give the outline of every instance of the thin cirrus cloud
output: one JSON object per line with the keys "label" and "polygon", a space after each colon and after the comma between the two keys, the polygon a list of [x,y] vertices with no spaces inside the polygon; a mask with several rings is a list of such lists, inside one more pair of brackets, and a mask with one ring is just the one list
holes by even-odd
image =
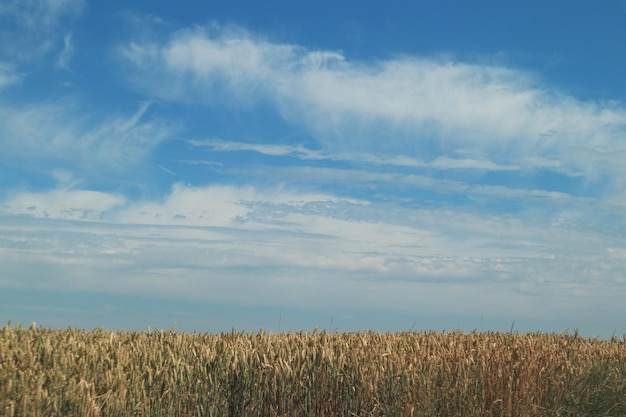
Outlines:
{"label": "thin cirrus cloud", "polygon": [[527,169],[554,169],[555,161],[559,161],[558,171],[568,175],[581,175],[593,179],[623,171],[618,158],[611,158],[607,165],[603,155],[612,152],[623,153],[618,141],[626,123],[626,112],[616,104],[584,102],[544,86],[529,73],[499,65],[470,64],[441,59],[424,59],[401,56],[373,62],[352,62],[337,52],[311,50],[295,45],[268,42],[241,29],[195,28],[174,33],[167,42],[132,42],[120,48],[121,55],[131,66],[131,79],[137,87],[153,96],[173,100],[237,106],[252,106],[263,100],[270,100],[286,120],[306,126],[327,151],[345,150],[397,154],[435,158],[488,159],[494,165],[520,165]]}
{"label": "thin cirrus cloud", "polygon": [[73,37],[72,33],[69,33],[64,36],[63,41],[63,48],[59,55],[57,59],[56,66],[60,68],[66,69],[70,69],[70,61],[74,52]]}
{"label": "thin cirrus cloud", "polygon": [[0,62],[0,90],[1,90],[15,84],[19,83],[22,77],[22,75],[17,71],[13,65],[8,64]]}
{"label": "thin cirrus cloud", "polygon": [[469,159],[443,157],[438,157],[430,161],[426,161],[416,158],[402,155],[382,157],[366,153],[330,153],[317,150],[309,149],[301,145],[285,145],[257,144],[241,142],[234,142],[212,139],[206,140],[189,140],[188,143],[199,148],[208,148],[216,152],[251,151],[266,155],[291,157],[303,160],[352,161],[384,165],[407,167],[443,169],[474,169],[494,171],[515,171],[521,168],[514,165],[499,165],[489,161]]}
{"label": "thin cirrus cloud", "polygon": [[[0,33],[5,40],[1,54],[21,62],[25,62],[38,59],[57,47],[60,39],[59,32],[59,27],[64,19],[75,17],[81,14],[85,5],[84,0],[8,0],[0,4],[0,22],[2,26]],[[63,51],[68,50],[67,37],[62,42],[64,46]]]}
{"label": "thin cirrus cloud", "polygon": [[[385,188],[390,189],[392,194],[403,188],[430,190],[439,194],[461,194],[468,196],[505,200],[516,200],[537,203],[542,200],[550,201],[555,204],[585,204],[586,198],[573,196],[565,192],[544,190],[536,188],[513,188],[505,186],[474,184],[456,179],[443,179],[411,172],[381,172],[371,168],[378,166],[443,170],[459,170],[464,172],[468,170],[512,172],[521,171],[520,167],[512,165],[499,165],[484,161],[440,157],[428,162],[406,156],[380,157],[372,154],[356,153],[327,153],[306,148],[301,145],[286,145],[254,144],[239,142],[229,142],[212,139],[210,140],[189,140],[190,144],[201,149],[208,148],[213,152],[241,152],[250,151],[274,157],[278,156],[307,161],[350,161],[369,165],[369,169],[346,169],[327,167],[297,166],[275,167],[258,166],[223,168],[232,173],[244,174],[249,177],[258,178],[268,178],[278,181],[288,177],[291,181],[310,184],[341,185],[352,188],[361,186],[371,188],[373,184],[385,184]],[[197,164],[197,160],[184,162]]]}
{"label": "thin cirrus cloud", "polygon": [[100,168],[116,171],[122,171],[141,164],[159,143],[168,138],[174,129],[172,124],[166,124],[156,119],[150,119],[145,116],[149,109],[151,102],[141,103],[135,113],[129,116],[108,117],[94,122],[94,116],[88,116],[82,113],[78,104],[70,99],[55,102],[32,104],[21,106],[10,106],[0,103],[0,118],[3,122],[0,128],[0,147],[6,157],[10,155],[12,159],[30,159],[34,157],[53,166],[63,161],[85,173],[93,173]]}

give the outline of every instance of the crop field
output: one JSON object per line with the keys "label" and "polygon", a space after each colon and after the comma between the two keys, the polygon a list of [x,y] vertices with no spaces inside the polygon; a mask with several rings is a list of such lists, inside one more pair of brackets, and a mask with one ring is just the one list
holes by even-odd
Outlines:
{"label": "crop field", "polygon": [[0,415],[5,416],[511,416],[626,416],[626,339],[601,340],[584,338],[574,334],[461,333],[419,332],[381,333],[370,332],[348,333],[240,333],[202,334],[167,331],[125,332],[105,331],[55,330],[7,325],[0,329]]}

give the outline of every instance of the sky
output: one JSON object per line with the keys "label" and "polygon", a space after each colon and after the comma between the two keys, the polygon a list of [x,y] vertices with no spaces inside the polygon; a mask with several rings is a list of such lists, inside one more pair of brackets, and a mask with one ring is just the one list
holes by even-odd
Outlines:
{"label": "sky", "polygon": [[580,332],[584,336],[606,338],[626,335],[626,15],[626,1],[397,1],[181,1],[0,0],[0,321],[60,328],[139,330],[155,328],[202,332],[327,330]]}

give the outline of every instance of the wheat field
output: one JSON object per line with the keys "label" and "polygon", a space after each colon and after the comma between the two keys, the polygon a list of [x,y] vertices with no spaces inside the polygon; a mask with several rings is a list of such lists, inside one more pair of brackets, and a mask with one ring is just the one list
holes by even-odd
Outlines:
{"label": "wheat field", "polygon": [[0,416],[521,416],[626,416],[626,339],[601,340],[584,338],[575,334],[540,334],[436,332],[356,333],[303,332],[278,334],[235,332],[216,334],[204,334],[167,331],[132,332],[66,330],[13,326],[9,323],[0,330]]}

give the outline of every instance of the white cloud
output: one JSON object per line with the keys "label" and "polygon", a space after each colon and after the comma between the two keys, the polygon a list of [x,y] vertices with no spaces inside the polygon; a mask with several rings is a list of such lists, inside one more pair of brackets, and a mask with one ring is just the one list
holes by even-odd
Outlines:
{"label": "white cloud", "polygon": [[125,197],[87,190],[70,190],[59,189],[41,193],[26,192],[17,194],[10,198],[3,204],[5,213],[13,215],[25,215],[37,218],[44,218],[68,220],[78,220],[101,221],[112,209],[125,203]]}
{"label": "white cloud", "polygon": [[141,164],[157,145],[171,134],[172,128],[157,120],[145,120],[150,103],[146,102],[141,104],[136,112],[130,116],[111,118],[93,121],[93,117],[88,118],[82,113],[78,104],[72,101],[66,100],[60,102],[31,104],[27,106],[0,106],[0,144],[1,158],[36,158],[41,162],[65,161],[84,172],[94,172],[103,167],[115,170],[124,170]]}
{"label": "white cloud", "polygon": [[65,15],[72,15],[79,14],[82,10],[84,6],[84,0],[6,0],[0,7],[0,15],[10,15],[18,20],[18,24],[32,30],[37,30],[57,25],[59,20]]}
{"label": "white cloud", "polygon": [[[216,248],[241,251],[248,254],[241,258],[233,258],[232,266],[263,260],[262,264],[317,269],[362,270],[388,274],[406,279],[431,277],[479,277],[497,262],[505,265],[512,260],[521,264],[531,260],[546,262],[571,250],[589,252],[588,243],[593,234],[586,237],[566,223],[546,228],[545,219],[534,222],[529,218],[468,213],[458,210],[405,209],[340,199],[331,195],[295,193],[282,189],[257,189],[253,187],[209,186],[199,189],[176,184],[163,202],[129,202],[119,195],[83,190],[57,190],[40,193],[16,193],[3,204],[4,214],[63,220],[95,220],[127,225],[140,225],[166,227],[162,232],[177,240],[188,240],[183,246],[195,245],[195,240],[205,233],[205,228],[212,228],[208,235],[224,234],[233,236],[216,242]],[[168,231],[171,226],[185,227]],[[616,244],[607,240],[606,245]]]}
{"label": "white cloud", "polygon": [[121,49],[122,53],[135,68],[133,79],[137,86],[152,95],[172,100],[201,102],[214,105],[249,106],[261,100],[271,100],[288,120],[305,125],[328,152],[359,152],[416,157],[423,154],[444,163],[451,163],[463,154],[463,159],[481,162],[481,166],[515,166],[523,164],[525,169],[545,168],[532,163],[542,160],[559,160],[561,172],[597,178],[623,171],[616,158],[606,162],[603,155],[610,153],[624,157],[620,142],[626,123],[626,112],[619,104],[583,102],[541,84],[529,73],[501,66],[465,63],[445,60],[401,57],[375,62],[354,62],[333,51],[313,51],[294,45],[268,42],[241,30],[206,30],[197,28],[176,33],[165,43],[132,43]]}
{"label": "white cloud", "polygon": [[18,73],[14,66],[9,64],[0,62],[0,90],[9,86],[19,83],[22,78],[22,74]]}
{"label": "white cloud", "polygon": [[513,165],[499,165],[487,160],[479,160],[467,158],[460,158],[438,157],[431,161],[426,161],[416,158],[402,155],[396,156],[388,156],[365,153],[345,152],[326,152],[309,149],[301,145],[283,145],[257,144],[211,139],[207,140],[188,140],[190,144],[199,147],[207,147],[214,151],[224,152],[245,151],[252,151],[271,156],[287,156],[305,160],[319,160],[365,162],[380,165],[389,165],[405,167],[430,168],[446,170],[455,169],[472,169],[494,171],[518,171],[520,167]]}
{"label": "white cloud", "polygon": [[[206,301],[315,309],[340,308],[355,311],[364,308],[417,314],[494,314],[507,310],[519,319],[561,314],[538,300],[568,298],[570,307],[585,304],[606,296],[623,290],[622,270],[626,265],[623,243],[612,235],[586,231],[574,222],[555,225],[523,216],[476,214],[461,209],[417,210],[345,200],[329,195],[304,194],[283,189],[257,189],[253,187],[211,186],[198,189],[178,184],[162,202],[131,202],[118,195],[84,190],[59,189],[47,192],[14,194],[0,205],[0,259],[4,272],[1,285],[97,291],[139,295],[154,295]],[[73,179],[60,171],[58,179],[71,183]]]}
{"label": "white cloud", "polygon": [[566,204],[551,215],[546,213],[490,214],[462,207],[428,209],[404,208],[398,205],[343,199],[335,195],[307,193],[283,187],[223,186],[214,185],[199,188],[178,184],[161,201],[133,201],[118,194],[79,189],[76,178],[68,171],[55,171],[58,189],[42,192],[15,192],[0,203],[0,287],[58,289],[198,301],[202,303],[304,310],[339,315],[375,311],[407,317],[503,317],[521,322],[564,319],[581,327],[597,304],[606,312],[622,312],[626,287],[622,272],[626,266],[626,249],[620,236],[612,230],[590,229],[586,211],[579,212],[576,204]]}
{"label": "white cloud", "polygon": [[27,61],[40,58],[54,48],[60,36],[59,31],[65,18],[78,16],[82,11],[85,4],[84,0],[8,0],[0,4],[0,21],[5,23],[0,31],[4,38],[2,54],[18,61]]}
{"label": "white cloud", "polygon": [[74,52],[73,37],[72,33],[69,33],[64,36],[63,41],[64,47],[63,45],[63,50],[59,53],[56,64],[58,68],[59,67],[65,69],[69,69],[69,62],[71,59]]}
{"label": "white cloud", "polygon": [[[378,171],[374,165],[367,168],[339,168],[308,166],[253,166],[244,167],[218,167],[220,172],[236,175],[243,175],[248,178],[267,179],[280,182],[288,180],[290,183],[335,189],[341,188],[345,192],[363,190],[370,198],[409,203],[419,207],[423,198],[417,191],[426,191],[434,193],[443,198],[472,199],[488,206],[514,202],[530,209],[549,206],[554,211],[567,204],[587,211],[592,204],[598,206],[599,202],[591,197],[584,197],[559,191],[501,185],[485,185],[470,179],[466,181],[461,173],[458,179],[437,178],[429,175],[409,172],[392,172]],[[442,169],[489,169],[474,161],[452,161],[445,161],[445,166],[433,166],[429,164],[417,164],[414,166]],[[349,161],[359,161],[393,165],[396,161],[378,160],[372,155],[370,161],[364,157],[362,159],[345,157]],[[270,154],[283,146],[270,146]],[[202,161],[182,161],[191,164],[202,164]],[[496,171],[507,171],[506,167],[497,167]],[[406,161],[402,161],[401,166],[405,166]],[[441,201],[438,205],[446,206]],[[442,161],[432,161],[436,164]]]}
{"label": "white cloud", "polygon": [[152,202],[140,203],[132,206],[117,215],[118,220],[123,223],[136,224],[146,224],[202,226],[241,227],[242,223],[247,222],[246,228],[253,228],[254,222],[250,223],[251,204],[255,202],[267,202],[287,208],[299,207],[312,201],[335,202],[337,198],[330,195],[318,194],[292,193],[285,190],[276,189],[272,190],[258,190],[251,186],[241,187],[215,185],[198,188],[175,183],[171,193],[163,202]]}

